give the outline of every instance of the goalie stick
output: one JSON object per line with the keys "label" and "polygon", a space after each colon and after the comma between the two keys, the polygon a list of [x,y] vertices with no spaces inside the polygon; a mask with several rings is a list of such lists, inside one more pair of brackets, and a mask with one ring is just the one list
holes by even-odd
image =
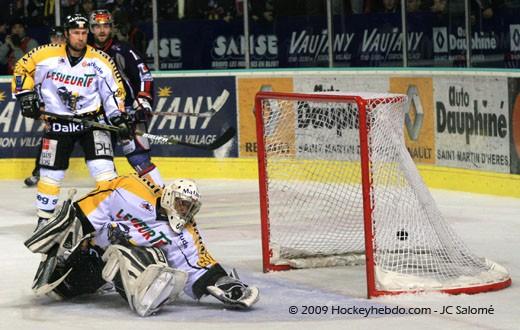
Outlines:
{"label": "goalie stick", "polygon": [[[219,148],[230,140],[235,136],[236,131],[233,127],[229,127],[226,131],[213,142],[209,144],[197,144],[181,141],[171,136],[166,136],[156,135],[144,132],[138,131],[135,132],[136,134],[144,137],[156,142],[165,144],[185,146],[205,150],[214,150]],[[52,113],[45,111],[41,111],[41,114],[49,118],[59,119],[83,125],[86,127],[91,127],[116,133],[118,132],[118,127],[80,118]]]}
{"label": "goalie stick", "polygon": [[217,98],[208,111],[200,113],[184,112],[152,112],[151,114],[155,116],[172,116],[181,117],[185,116],[187,117],[208,118],[214,116],[223,106],[227,100],[230,94],[228,90],[224,89],[221,94]]}

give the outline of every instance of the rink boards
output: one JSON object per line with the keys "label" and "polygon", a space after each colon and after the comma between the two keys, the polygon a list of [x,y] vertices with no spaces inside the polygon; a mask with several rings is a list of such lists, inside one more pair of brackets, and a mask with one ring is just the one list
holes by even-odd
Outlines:
{"label": "rink boards", "polygon": [[[172,135],[183,141],[193,143],[210,143],[228,127],[237,127],[237,136],[229,143],[215,151],[200,150],[181,146],[153,145],[152,157],[166,177],[189,176],[195,178],[257,178],[256,152],[257,148],[253,106],[256,92],[269,90],[286,92],[351,91],[389,92],[407,94],[411,101],[407,105],[409,113],[404,125],[406,145],[428,185],[432,187],[515,196],[520,196],[519,174],[520,168],[520,73],[504,70],[406,70],[306,69],[302,70],[277,70],[205,72],[161,72],[155,74],[156,88],[155,111],[182,113],[176,116],[154,116],[150,124],[150,132],[159,135]],[[20,179],[26,177],[32,169],[42,127],[39,123],[23,118],[10,93],[9,76],[0,79],[0,155],[1,179]],[[207,112],[225,91],[230,92],[222,107],[212,116],[198,117],[181,114]],[[82,159],[73,159],[69,176],[88,177]],[[119,173],[131,171],[124,158],[117,158],[116,163]],[[82,153],[76,152],[74,157],[80,157]],[[119,149],[115,155],[122,155]]]}

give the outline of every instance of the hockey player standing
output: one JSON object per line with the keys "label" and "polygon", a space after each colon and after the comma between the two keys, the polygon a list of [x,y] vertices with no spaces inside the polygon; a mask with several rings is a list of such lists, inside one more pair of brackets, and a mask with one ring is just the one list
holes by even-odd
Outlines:
{"label": "hockey player standing", "polygon": [[[41,143],[40,143],[37,155],[35,162],[35,166],[31,174],[31,176],[27,177],[24,181],[25,185],[29,187],[35,186],[38,182],[40,177],[40,163],[41,147]],[[49,38],[51,44],[65,44],[65,39],[63,29],[61,26],[56,26],[50,29]]]}
{"label": "hockey player standing", "polygon": [[[34,49],[22,57],[16,64],[12,82],[12,91],[19,103],[23,116],[36,119],[41,115],[40,108],[59,116],[71,116],[93,120],[103,121],[119,127],[119,135],[123,138],[130,138],[131,133],[124,107],[125,92],[120,75],[111,59],[105,54],[87,45],[88,27],[88,19],[80,14],[66,16],[64,23],[64,29],[66,44],[47,44]],[[58,201],[60,186],[69,165],[69,159],[75,144],[79,143],[84,152],[86,163],[91,175],[97,183],[115,178],[116,174],[113,161],[113,149],[110,134],[106,131],[90,128],[51,116],[46,116],[47,123],[42,142],[42,151],[40,159],[40,180],[37,187],[38,226],[45,223],[52,214]]]}
{"label": "hockey player standing", "polygon": [[[170,301],[183,289],[188,296],[197,299],[210,294],[232,308],[249,308],[259,299],[259,290],[255,287],[250,287],[240,281],[235,273],[228,275],[206,248],[194,217],[201,208],[199,189],[193,180],[179,179],[162,189],[146,179],[133,174],[102,183],[96,189],[72,204],[69,199],[47,225],[36,232],[24,243],[32,252],[45,254],[44,261],[38,270],[33,287],[37,293],[66,298],[85,293],[93,293],[105,283],[102,279],[114,282],[117,290],[127,301],[131,309],[141,316],[147,316],[157,311],[165,302]],[[106,250],[102,259],[96,256],[101,252],[86,244],[92,236],[97,245]]]}
{"label": "hockey player standing", "polygon": [[[133,130],[145,131],[148,120],[151,115],[153,100],[153,79],[151,73],[138,52],[128,44],[120,41],[115,38],[112,31],[113,19],[108,10],[94,10],[90,15],[89,23],[93,39],[92,46],[108,54],[114,61],[121,74],[126,93],[125,104],[126,111],[132,120],[132,126]],[[135,135],[132,140],[122,140],[123,151],[129,163],[140,176],[146,176],[160,186],[164,185],[163,181],[158,170],[151,160],[150,151],[150,145],[148,139]]]}

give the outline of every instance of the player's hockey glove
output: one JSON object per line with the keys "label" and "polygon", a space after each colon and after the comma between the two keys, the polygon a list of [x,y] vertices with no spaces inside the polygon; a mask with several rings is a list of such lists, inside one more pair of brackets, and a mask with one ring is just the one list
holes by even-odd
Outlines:
{"label": "player's hockey glove", "polygon": [[130,124],[130,119],[127,113],[126,112],[122,112],[122,113],[115,115],[110,118],[110,121],[113,125],[118,127],[118,131],[117,133],[120,139],[123,140],[129,140],[133,138],[133,131]]}
{"label": "player's hockey glove", "polygon": [[151,116],[152,108],[150,102],[150,98],[140,96],[135,99],[133,103],[133,107],[135,111],[134,115],[135,119],[136,122],[141,123],[145,123],[149,120]]}
{"label": "player's hockey glove", "polygon": [[17,94],[16,93],[16,97],[20,105],[22,115],[26,117],[36,119],[40,117],[40,102],[37,94],[33,91],[25,91]]}

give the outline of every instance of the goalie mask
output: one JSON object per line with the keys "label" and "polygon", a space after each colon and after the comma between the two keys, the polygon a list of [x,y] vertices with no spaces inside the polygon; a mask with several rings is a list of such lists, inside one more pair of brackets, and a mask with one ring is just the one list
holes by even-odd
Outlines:
{"label": "goalie mask", "polygon": [[191,222],[194,216],[200,210],[201,204],[199,200],[200,196],[196,183],[189,179],[178,179],[166,186],[163,190],[161,198],[161,206],[166,212],[170,224],[172,228],[176,233],[180,233],[185,224]]}

